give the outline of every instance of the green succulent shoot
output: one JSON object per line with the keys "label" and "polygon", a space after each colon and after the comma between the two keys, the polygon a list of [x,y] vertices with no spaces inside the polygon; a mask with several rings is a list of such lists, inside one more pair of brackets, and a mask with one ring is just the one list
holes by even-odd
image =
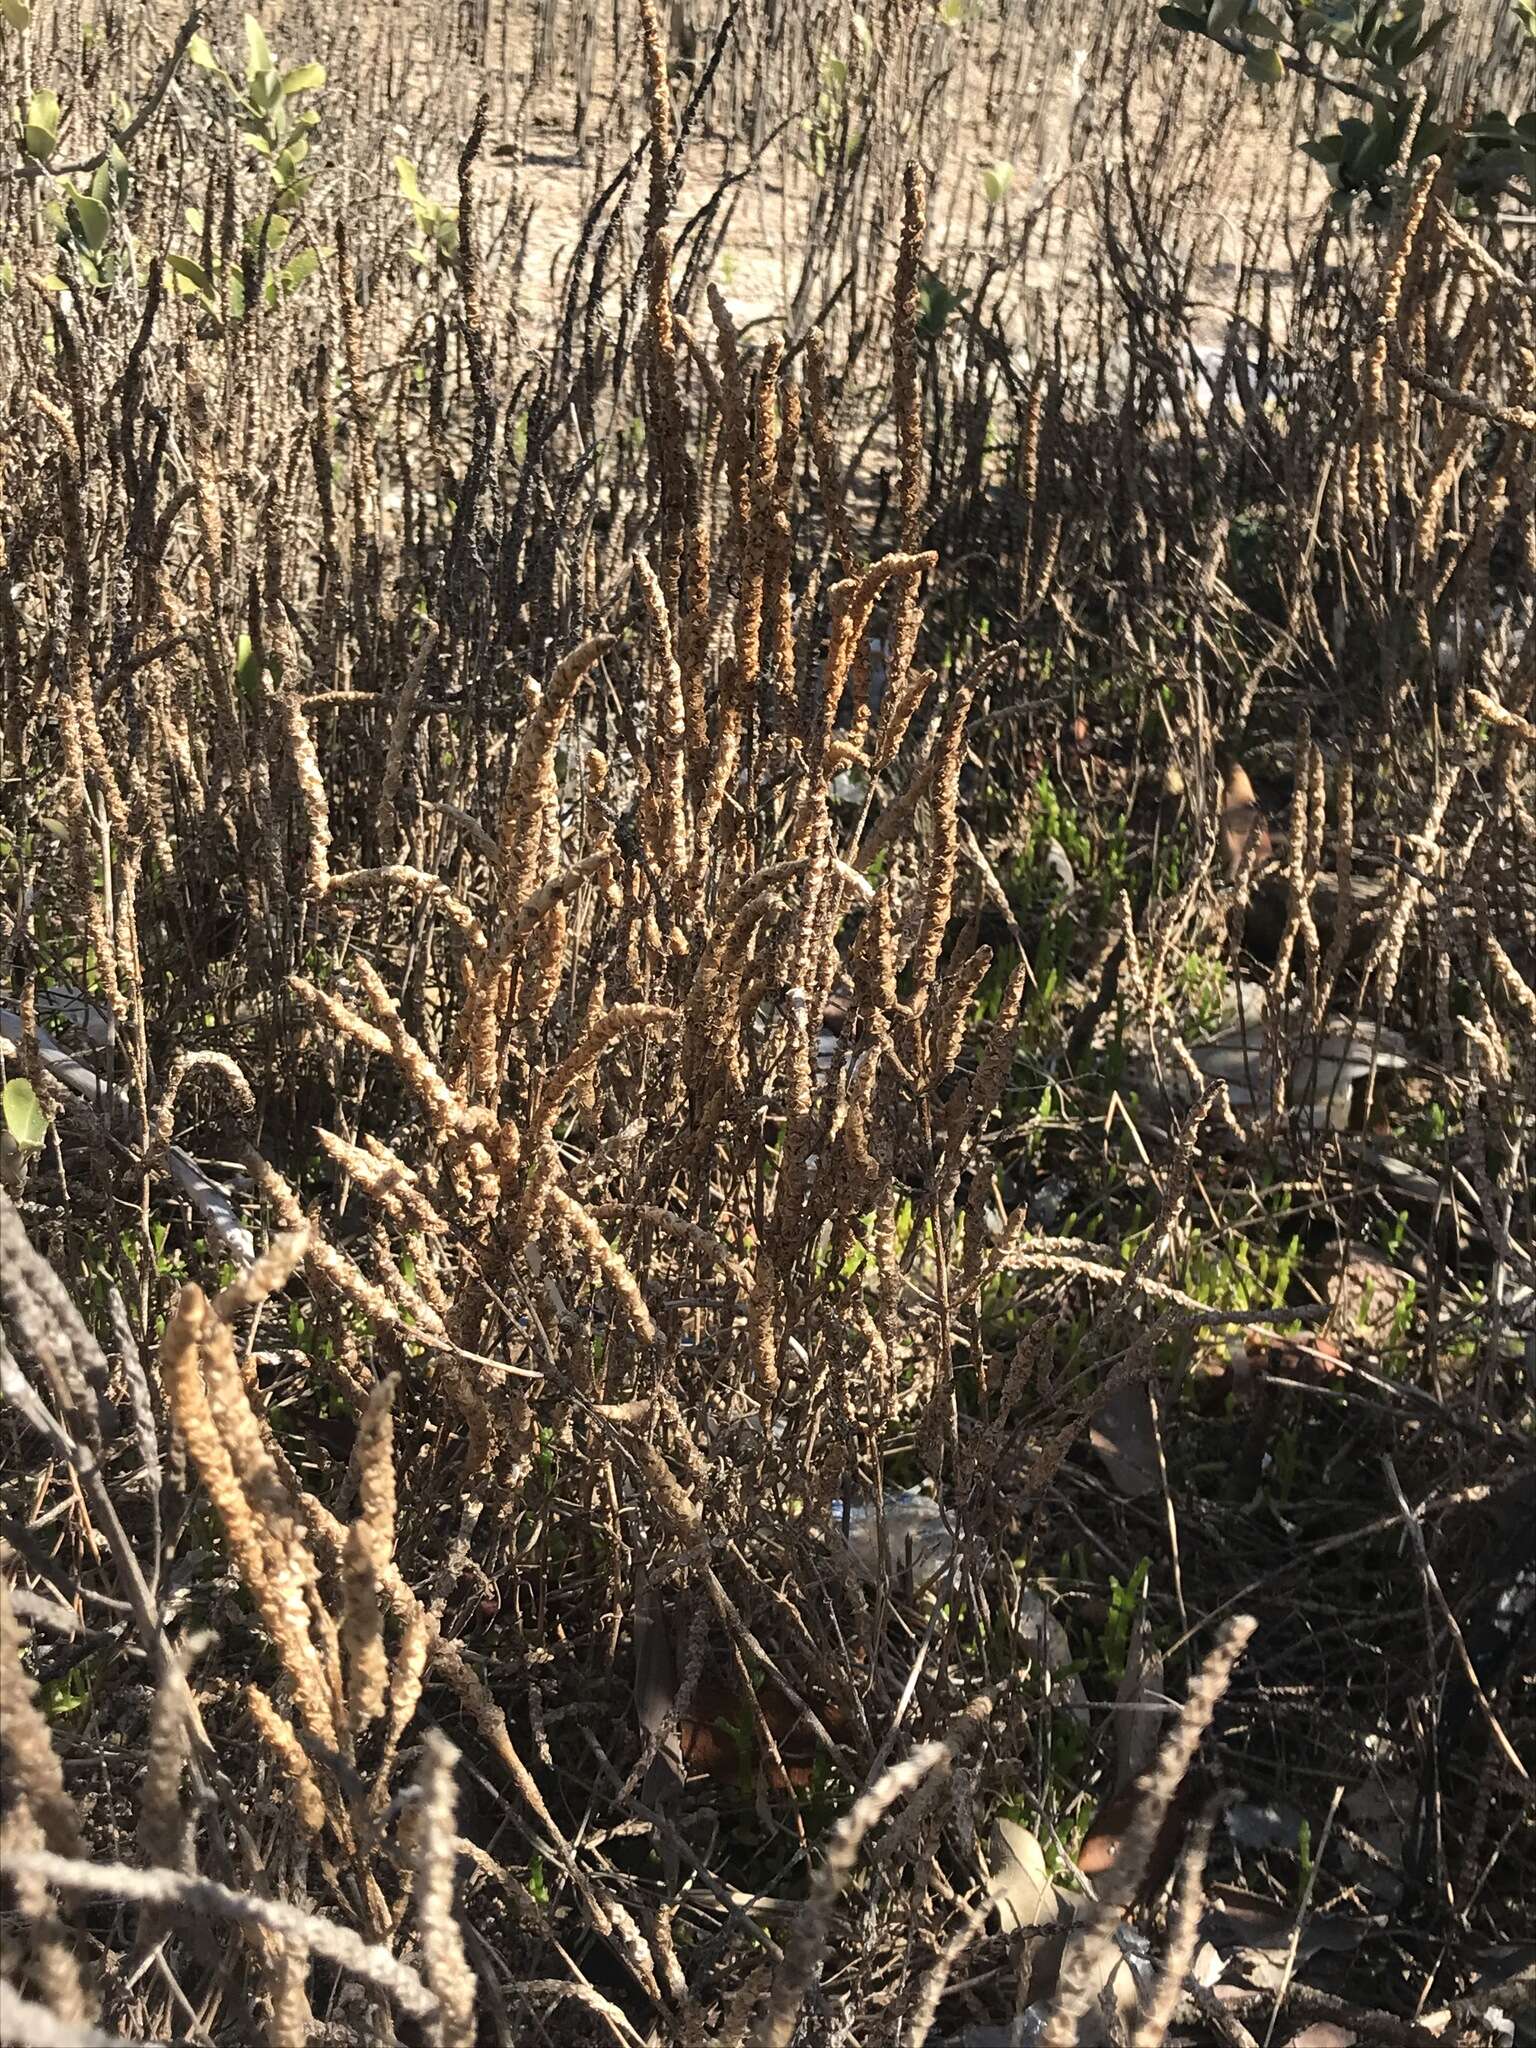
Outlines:
{"label": "green succulent shoot", "polygon": [[457,206],[426,196],[421,190],[417,169],[410,159],[400,154],[394,160],[400,194],[409,203],[421,241],[413,255],[419,264],[426,265],[436,258],[451,263],[459,253],[459,216]]}

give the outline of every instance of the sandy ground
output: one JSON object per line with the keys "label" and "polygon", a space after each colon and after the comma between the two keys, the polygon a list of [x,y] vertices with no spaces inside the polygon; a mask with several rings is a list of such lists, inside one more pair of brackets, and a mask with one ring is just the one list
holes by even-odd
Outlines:
{"label": "sandy ground", "polygon": [[[706,118],[693,129],[673,226],[680,229],[727,178],[738,177],[725,244],[710,274],[740,323],[784,324],[791,311],[818,188],[813,156],[819,97],[839,61],[882,81],[867,150],[880,170],[860,209],[865,223],[883,214],[882,241],[892,247],[901,163],[915,145],[930,179],[928,262],[941,276],[960,275],[967,261],[1019,250],[1010,290],[1020,324],[1046,323],[1102,261],[1094,221],[1094,191],[1123,164],[1177,192],[1183,216],[1174,234],[1198,255],[1197,293],[1213,300],[1208,340],[1219,343],[1229,316],[1231,281],[1257,233],[1273,276],[1286,277],[1323,190],[1320,177],[1295,151],[1280,102],[1244,87],[1237,68],[1141,23],[1148,54],[1135,64],[1113,48],[1086,50],[1073,39],[1093,30],[1048,0],[1037,0],[1038,25],[998,25],[995,0],[970,0],[964,29],[948,29],[930,0],[908,7],[914,38],[900,47],[862,43],[845,0],[796,47],[786,47],[758,95],[766,143],[755,163],[743,81],[750,67],[740,34],[721,66]],[[260,11],[283,61],[322,54],[336,87],[387,64],[397,89],[378,141],[382,174],[396,149],[418,157],[426,190],[453,197],[453,157],[482,89],[491,95],[491,147],[481,179],[485,198],[531,209],[520,312],[526,337],[536,342],[543,310],[555,306],[591,200],[645,130],[632,0],[516,0],[490,8],[478,62],[459,45],[466,8],[402,0],[325,10],[317,0],[272,0]],[[989,206],[984,178],[1001,164],[1008,183],[999,204]],[[1136,78],[1129,126],[1118,119],[1119,80]],[[234,0],[216,0],[215,19],[227,10],[230,46],[240,39]],[[844,234],[833,275],[861,254]],[[1179,103],[1160,140],[1155,133],[1170,97]],[[747,0],[742,17],[760,16],[772,0]],[[690,83],[681,66],[672,75],[680,104]]]}

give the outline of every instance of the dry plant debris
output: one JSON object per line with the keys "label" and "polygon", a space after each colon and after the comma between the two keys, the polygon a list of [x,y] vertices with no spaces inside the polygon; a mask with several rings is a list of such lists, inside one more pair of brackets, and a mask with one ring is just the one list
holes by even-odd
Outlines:
{"label": "dry plant debris", "polygon": [[[359,2043],[1191,2043],[1308,2048],[1527,2037],[1536,1649],[1532,1147],[1536,1140],[1536,248],[1508,198],[1469,205],[1455,136],[1388,166],[1384,223],[1325,216],[1277,117],[1135,10],[912,5],[518,5],[188,18],[0,0],[13,162],[0,169],[0,1080],[0,2042]],[[1439,58],[1442,101],[1530,80],[1528,49],[1465,7]]]}

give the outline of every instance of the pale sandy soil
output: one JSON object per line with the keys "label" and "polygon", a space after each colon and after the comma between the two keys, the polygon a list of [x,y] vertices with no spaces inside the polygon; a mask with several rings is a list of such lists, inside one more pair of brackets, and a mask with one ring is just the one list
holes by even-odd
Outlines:
{"label": "pale sandy soil", "polygon": [[[1096,216],[1105,182],[1131,175],[1175,252],[1188,255],[1195,339],[1219,350],[1233,321],[1235,280],[1245,263],[1269,286],[1271,322],[1283,327],[1292,273],[1327,188],[1297,147],[1292,123],[1311,133],[1320,115],[1299,83],[1262,95],[1221,54],[1158,29],[1154,9],[1116,0],[1073,10],[1057,0],[962,0],[964,24],[950,28],[933,0],[890,0],[911,26],[906,38],[863,41],[849,0],[747,0],[704,119],[693,130],[673,225],[679,230],[726,180],[736,177],[726,240],[709,273],[740,323],[804,327],[819,305],[794,301],[818,187],[808,130],[831,63],[879,81],[866,151],[874,167],[858,219],[827,256],[826,275],[871,271],[854,234],[879,237],[889,275],[902,162],[916,148],[930,180],[927,262],[946,280],[1006,256],[1011,270],[995,323],[1023,359],[1061,313],[1070,331],[1088,282],[1104,273]],[[284,62],[321,55],[354,114],[347,179],[393,187],[392,154],[411,154],[430,193],[454,197],[454,159],[482,90],[491,96],[490,143],[480,187],[494,220],[511,212],[527,252],[516,300],[521,336],[531,349],[544,343],[590,202],[644,132],[643,75],[634,0],[489,0],[478,56],[462,48],[465,0],[268,0],[259,9]],[[784,43],[759,89],[759,129],[770,137],[754,162],[745,97],[760,25],[777,5]],[[239,0],[212,0],[210,32],[239,48]],[[644,175],[611,277],[632,275]],[[1000,205],[987,206],[983,173],[1001,161],[1010,179]],[[174,25],[180,0],[147,0],[146,16]],[[1128,120],[1118,110],[1125,79],[1132,80]],[[680,67],[672,80],[681,105],[689,80]],[[712,17],[718,0],[687,0]],[[102,0],[62,0],[86,13]],[[1463,38],[1479,29],[1470,9]]]}

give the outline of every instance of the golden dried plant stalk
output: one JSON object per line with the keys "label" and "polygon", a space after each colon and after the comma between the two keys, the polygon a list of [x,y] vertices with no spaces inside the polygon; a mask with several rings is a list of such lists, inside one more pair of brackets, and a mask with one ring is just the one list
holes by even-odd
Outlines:
{"label": "golden dried plant stalk", "polygon": [[221,1077],[227,1093],[243,1116],[256,1116],[256,1100],[250,1091],[250,1082],[227,1053],[177,1053],[166,1079],[166,1091],[156,1106],[152,1128],[156,1145],[161,1152],[169,1146],[176,1129],[176,1099],[192,1073],[212,1073]]}
{"label": "golden dried plant stalk", "polygon": [[895,324],[893,338],[893,389],[900,470],[900,545],[905,552],[915,552],[919,545],[924,499],[922,449],[921,397],[917,353],[917,334],[920,315],[920,272],[926,225],[926,187],[919,165],[909,162],[904,171],[902,223],[895,282]]}
{"label": "golden dried plant stalk", "polygon": [[469,1964],[456,1915],[454,1877],[457,1854],[454,1771],[458,1753],[440,1730],[429,1730],[412,1790],[414,1803],[409,1813],[408,1842],[414,1881],[414,1906],[426,1977],[440,2004],[433,2035],[439,2048],[474,2048],[475,1975]]}
{"label": "golden dried plant stalk", "polygon": [[332,838],[327,790],[309,721],[295,689],[290,688],[278,693],[291,763],[305,821],[306,841],[306,887],[315,902],[323,899],[331,882],[330,853]]}
{"label": "golden dried plant stalk", "polygon": [[186,1871],[192,1870],[191,1822],[183,1801],[183,1780],[190,1752],[191,1718],[186,1671],[199,1644],[183,1645],[173,1665],[168,1665],[157,1688],[151,1710],[146,1767],[140,1794],[139,1843],[146,1863]]}
{"label": "golden dried plant stalk", "polygon": [[56,1854],[74,1856],[81,1852],[80,1817],[65,1785],[62,1766],[32,1684],[22,1664],[24,1640],[4,1573],[0,1571],[0,1751],[7,1784],[13,1796],[25,1801],[45,1845]]}
{"label": "golden dried plant stalk", "polygon": [[312,1637],[307,1590],[318,1581],[317,1567],[301,1537],[298,1513],[268,1453],[237,1368],[227,1327],[214,1318],[202,1290],[190,1281],[179,1292],[160,1347],[161,1378],[170,1412],[220,1518],[234,1560],[279,1657],[306,1725],[316,1738],[338,1753],[344,1748],[337,1701]]}
{"label": "golden dried plant stalk", "polygon": [[363,955],[353,955],[353,969],[388,1038],[394,1063],[421,1103],[433,1135],[440,1140],[457,1131],[478,1133],[492,1126],[486,1111],[472,1112],[450,1086],[402,1019],[398,1004],[373,966]]}
{"label": "golden dried plant stalk", "polygon": [[552,1171],[542,1184],[544,1199],[558,1220],[567,1227],[577,1252],[588,1262],[597,1278],[608,1286],[616,1296],[639,1337],[648,1346],[657,1346],[662,1340],[633,1271],[618,1251],[609,1244],[600,1226],[590,1213],[554,1179]]}
{"label": "golden dried plant stalk", "polygon": [[650,196],[646,231],[653,237],[661,229],[668,209],[667,179],[677,139],[667,69],[666,41],[655,0],[640,0],[641,37],[644,63],[646,97],[650,128]]}
{"label": "golden dried plant stalk", "polygon": [[971,701],[971,684],[962,685],[954,691],[936,747],[937,763],[932,790],[933,840],[929,855],[921,926],[910,965],[913,982],[912,1010],[915,1017],[924,1016],[936,978],[951,910],[958,863],[959,829],[958,811],[960,778],[966,748],[966,723]]}
{"label": "golden dried plant stalk", "polygon": [[654,643],[652,702],[652,723],[658,749],[652,792],[660,826],[659,862],[663,873],[673,885],[681,883],[691,864],[685,783],[687,730],[682,671],[675,653],[666,597],[659,579],[647,556],[637,554],[634,565]]}
{"label": "golden dried plant stalk", "polygon": [[282,1290],[302,1263],[308,1251],[312,1233],[306,1224],[274,1236],[264,1251],[248,1266],[243,1269],[214,1297],[211,1306],[213,1317],[223,1323],[231,1323],[236,1315],[259,1307],[274,1294]]}
{"label": "golden dried plant stalk", "polygon": [[380,867],[331,873],[326,880],[323,893],[329,899],[359,894],[384,893],[396,888],[439,909],[476,956],[486,951],[486,937],[475,914],[441,878],[407,863],[395,863]]}
{"label": "golden dried plant stalk", "polygon": [[1140,1883],[1170,1801],[1187,1774],[1203,1736],[1257,1623],[1250,1616],[1237,1616],[1225,1624],[1218,1639],[1192,1683],[1177,1724],[1160,1751],[1156,1765],[1142,1784],[1142,1792],[1111,1869],[1100,1882],[1098,1898],[1083,1923],[1084,1937],[1066,1960],[1042,2040],[1042,2048],[1069,2048],[1097,1991],[1100,1962],[1114,1941],[1117,1928]]}
{"label": "golden dried plant stalk", "polygon": [[333,993],[319,988],[305,977],[295,974],[288,977],[287,986],[292,993],[312,1008],[341,1036],[372,1052],[388,1055],[392,1049],[392,1043],[387,1033],[380,1030]]}
{"label": "golden dried plant stalk", "polygon": [[325,1802],[313,1766],[289,1723],[281,1716],[267,1694],[253,1682],[245,1687],[244,1700],[249,1717],[285,1777],[300,1826],[312,1838],[320,1836],[326,1817]]}
{"label": "golden dried plant stalk", "polygon": [[349,1530],[343,1560],[343,1616],[341,1634],[346,1660],[348,1720],[354,1739],[385,1712],[388,1689],[388,1662],[385,1648],[380,1586],[393,1562],[395,1538],[395,1487],[392,1412],[397,1379],[393,1375],[376,1384],[360,1422],[353,1454],[358,1499],[357,1514]]}
{"label": "golden dried plant stalk", "polygon": [[390,1148],[370,1137],[361,1148],[331,1131],[319,1127],[314,1135],[324,1151],[402,1228],[436,1236],[446,1235],[450,1227],[420,1186],[420,1177]]}

